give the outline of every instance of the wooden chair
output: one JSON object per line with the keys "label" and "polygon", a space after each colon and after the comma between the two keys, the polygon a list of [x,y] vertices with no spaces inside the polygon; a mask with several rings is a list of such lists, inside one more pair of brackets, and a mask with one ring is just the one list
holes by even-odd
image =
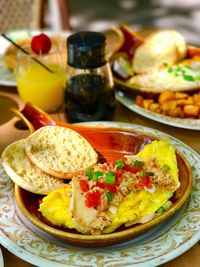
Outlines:
{"label": "wooden chair", "polygon": [[[0,0],[0,32],[11,30],[20,29],[41,29],[46,27],[45,17],[47,14],[49,2],[51,0]],[[55,0],[58,10],[61,22],[61,30],[70,30],[71,28],[69,18],[69,5],[68,0]],[[53,14],[49,14],[50,16]]]}

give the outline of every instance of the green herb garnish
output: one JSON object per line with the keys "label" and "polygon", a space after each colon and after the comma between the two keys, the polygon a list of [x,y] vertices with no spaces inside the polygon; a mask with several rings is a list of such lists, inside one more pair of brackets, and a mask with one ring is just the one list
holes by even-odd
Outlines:
{"label": "green herb garnish", "polygon": [[166,164],[165,164],[161,167],[165,170],[170,170],[171,169],[170,166],[169,166]]}
{"label": "green herb garnish", "polygon": [[157,211],[157,213],[163,213],[164,211],[163,207],[160,207]]}
{"label": "green herb garnish", "polygon": [[191,82],[195,81],[195,78],[193,76],[189,75],[183,75],[183,78],[188,81],[192,81]]}
{"label": "green herb garnish", "polygon": [[185,65],[184,67],[188,69],[192,69],[193,68],[189,65]]}
{"label": "green herb garnish", "polygon": [[170,209],[168,208],[171,206],[172,202],[169,200],[165,202],[162,207],[163,207],[164,210]]}
{"label": "green herb garnish", "polygon": [[110,173],[106,173],[105,176],[105,183],[110,184],[114,184],[115,182],[115,178],[114,174]]}
{"label": "green herb garnish", "polygon": [[94,172],[93,169],[90,168],[85,171],[85,175],[90,179],[94,178],[93,177]]}
{"label": "green herb garnish", "polygon": [[116,160],[115,162],[117,166],[117,169],[122,169],[125,165],[123,161],[121,160]]}
{"label": "green herb garnish", "polygon": [[96,181],[97,181],[99,177],[103,175],[103,172],[99,171],[97,171],[93,173],[92,179]]}
{"label": "green herb garnish", "polygon": [[149,176],[154,176],[154,173],[153,172],[149,172]]}
{"label": "green herb garnish", "polygon": [[160,207],[157,211],[157,213],[162,213],[168,209],[169,209],[170,205],[171,207],[172,202],[169,200],[167,201],[163,204],[164,205]]}
{"label": "green herb garnish", "polygon": [[175,70],[178,71],[182,71],[182,69],[179,65],[175,67]]}
{"label": "green herb garnish", "polygon": [[189,65],[182,66],[178,65],[173,67],[171,66],[169,66],[167,70],[168,73],[173,73],[175,77],[182,76],[183,79],[188,81],[193,82],[196,80],[198,80],[197,78],[189,74],[188,75],[186,70],[188,69],[192,69],[193,68]]}
{"label": "green herb garnish", "polygon": [[109,191],[107,193],[106,191],[106,196],[109,202],[111,202],[113,198],[113,193]]}
{"label": "green herb garnish", "polygon": [[180,74],[178,73],[174,73],[175,78],[176,77],[180,76]]}
{"label": "green herb garnish", "polygon": [[146,176],[146,171],[144,170],[143,169],[140,173],[141,178],[142,177]]}
{"label": "green herb garnish", "polygon": [[136,160],[133,164],[133,166],[138,167],[136,166],[140,166],[144,163],[141,161]]}
{"label": "green herb garnish", "polygon": [[173,72],[173,68],[171,66],[167,69],[168,73],[172,73]]}

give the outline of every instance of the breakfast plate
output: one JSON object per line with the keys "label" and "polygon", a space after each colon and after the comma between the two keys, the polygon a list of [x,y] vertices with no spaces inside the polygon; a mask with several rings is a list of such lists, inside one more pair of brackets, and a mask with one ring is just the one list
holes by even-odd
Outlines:
{"label": "breakfast plate", "polygon": [[165,124],[181,128],[193,130],[200,130],[200,119],[180,118],[176,118],[164,115],[150,111],[135,104],[134,95],[128,93],[120,90],[116,90],[116,99],[123,105],[129,109],[140,115],[152,120]]}
{"label": "breakfast plate", "polygon": [[[6,65],[3,58],[6,50],[10,44],[10,43],[1,36],[0,37],[0,83],[1,85],[10,86],[16,86],[16,80],[13,71],[10,71]],[[15,41],[15,42],[20,40],[23,39],[29,38],[37,34],[41,33],[41,31],[25,30],[18,30],[14,31],[11,31],[7,33],[7,35],[11,40]],[[66,31],[60,32],[44,31],[47,35],[52,36],[60,36],[64,38],[66,38],[70,33]]]}
{"label": "breakfast plate", "polygon": [[1,216],[0,221],[0,242],[17,256],[29,262],[38,266],[61,266],[108,266],[112,265],[125,266],[156,266],[168,261],[178,256],[183,253],[195,244],[199,240],[200,234],[200,218],[199,188],[200,177],[198,171],[200,167],[200,156],[189,147],[180,141],[164,133],[145,127],[137,125],[122,123],[102,123],[95,123],[95,125],[100,125],[139,131],[162,138],[168,138],[173,145],[181,152],[191,165],[193,177],[193,186],[189,203],[182,209],[181,214],[176,214],[175,218],[170,217],[170,222],[166,222],[172,227],[165,230],[158,228],[151,232],[151,236],[145,237],[139,242],[133,239],[127,243],[123,243],[117,246],[104,247],[100,248],[82,248],[65,244],[47,236],[43,233],[39,232],[30,224],[26,224],[26,221],[22,219],[14,200],[13,184],[1,167],[0,170],[0,192],[1,196],[0,203]]}

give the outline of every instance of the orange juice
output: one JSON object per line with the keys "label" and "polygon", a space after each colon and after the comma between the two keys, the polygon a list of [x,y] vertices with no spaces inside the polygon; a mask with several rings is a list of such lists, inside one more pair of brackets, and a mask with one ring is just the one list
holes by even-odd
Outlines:
{"label": "orange juice", "polygon": [[26,65],[21,64],[16,73],[16,77],[18,90],[20,96],[24,102],[30,102],[45,111],[49,112],[53,112],[62,105],[64,92],[65,78],[65,72],[61,66],[51,63],[45,63],[46,66],[54,72],[52,73],[50,72],[36,62],[32,60],[30,64],[24,64]]}

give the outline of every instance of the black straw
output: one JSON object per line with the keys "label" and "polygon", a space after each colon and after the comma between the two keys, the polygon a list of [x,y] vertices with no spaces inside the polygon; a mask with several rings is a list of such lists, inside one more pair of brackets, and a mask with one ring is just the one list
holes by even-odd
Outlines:
{"label": "black straw", "polygon": [[[28,52],[20,46],[14,42],[3,33],[1,35],[10,42],[16,47],[24,53],[28,55],[30,55],[30,53]],[[37,59],[35,57],[31,56],[32,59],[43,67],[47,70],[52,73],[54,73],[52,70],[42,63]]]}

